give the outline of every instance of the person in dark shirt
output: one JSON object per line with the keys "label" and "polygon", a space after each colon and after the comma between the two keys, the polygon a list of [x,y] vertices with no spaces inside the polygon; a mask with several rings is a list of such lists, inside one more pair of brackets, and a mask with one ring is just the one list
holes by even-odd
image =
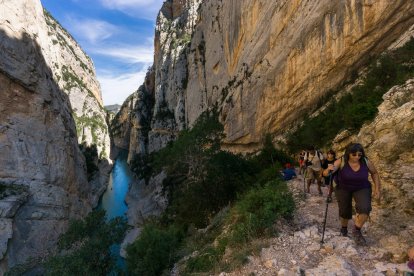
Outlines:
{"label": "person in dark shirt", "polygon": [[[334,164],[334,163],[336,160],[336,153],[331,148],[327,153],[327,157],[322,162],[322,167],[325,171],[327,169],[329,164]],[[332,197],[333,187],[331,187],[329,182],[331,177],[328,175],[329,176],[324,176],[324,183],[329,186],[329,188],[327,200],[328,202],[332,202]]]}
{"label": "person in dark shirt", "polygon": [[[365,238],[362,236],[361,229],[368,218],[371,210],[371,192],[376,200],[380,200],[381,194],[381,186],[379,174],[373,163],[366,158],[365,152],[361,144],[355,143],[350,143],[347,147],[343,158],[337,160],[332,164],[328,165],[327,169],[323,171],[323,175],[327,176],[331,173],[339,172],[333,177],[337,184],[335,193],[338,203],[339,214],[342,227],[340,231],[342,236],[347,236],[348,231],[347,228],[349,219],[352,219],[352,200],[355,200],[356,215],[354,221],[355,227],[353,233],[356,242],[363,245],[366,244]],[[374,183],[372,186],[368,179],[369,173]]]}

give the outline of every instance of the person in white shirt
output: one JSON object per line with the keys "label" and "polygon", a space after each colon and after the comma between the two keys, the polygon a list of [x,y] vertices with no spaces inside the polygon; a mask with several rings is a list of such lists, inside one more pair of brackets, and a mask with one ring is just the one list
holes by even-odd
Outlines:
{"label": "person in white shirt", "polygon": [[323,195],[321,187],[322,183],[322,162],[324,158],[322,153],[318,151],[312,146],[311,146],[305,155],[304,160],[306,167],[306,171],[307,189],[307,193],[310,193],[310,187],[311,185],[314,181],[316,178],[317,182],[319,195],[321,196]]}

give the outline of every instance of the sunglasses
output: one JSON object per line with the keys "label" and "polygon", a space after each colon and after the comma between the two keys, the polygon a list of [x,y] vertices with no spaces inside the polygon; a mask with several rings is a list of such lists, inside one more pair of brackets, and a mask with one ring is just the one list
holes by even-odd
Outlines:
{"label": "sunglasses", "polygon": [[363,156],[362,153],[358,153],[360,152],[356,153],[351,153],[351,155],[355,157],[355,156],[362,157]]}

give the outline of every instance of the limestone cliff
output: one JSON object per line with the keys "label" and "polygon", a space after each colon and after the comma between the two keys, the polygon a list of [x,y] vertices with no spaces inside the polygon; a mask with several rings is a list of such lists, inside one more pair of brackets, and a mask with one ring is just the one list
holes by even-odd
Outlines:
{"label": "limestone cliff", "polygon": [[[114,143],[117,147],[129,149],[129,161],[133,158],[135,154],[145,154],[159,149],[175,138],[178,131],[187,127],[185,120],[185,94],[187,83],[187,57],[191,40],[198,18],[198,8],[201,2],[200,0],[182,0],[178,1],[166,1],[163,5],[158,16],[156,28],[154,65],[147,74],[144,85],[124,102],[118,116],[112,121],[115,128]],[[146,118],[140,124],[136,120],[137,116]],[[142,132],[142,124],[145,124],[146,131]]]}
{"label": "limestone cliff", "polygon": [[[2,192],[0,196],[0,275],[10,267],[23,262],[32,257],[43,258],[55,245],[58,237],[66,228],[69,219],[84,216],[96,204],[100,193],[104,187],[102,181],[94,180],[93,184],[88,184],[84,157],[78,146],[78,141],[88,141],[92,127],[78,127],[78,131],[83,130],[84,137],[78,138],[74,117],[82,120],[91,119],[95,116],[100,119],[102,109],[100,101],[99,88],[94,75],[92,63],[70,37],[46,14],[38,0],[7,0],[0,3],[0,83],[1,90],[0,116],[0,184]],[[109,155],[109,139],[104,130],[96,132],[103,157]],[[105,120],[101,127],[105,129]]]}
{"label": "limestone cliff", "polygon": [[222,110],[222,118],[227,135],[227,143],[240,146],[245,150],[256,145],[265,132],[279,134],[290,128],[294,121],[302,118],[329,89],[337,86],[370,57],[379,53],[414,23],[414,3],[410,1],[353,1],[205,1],[201,7],[198,24],[193,35],[188,60],[188,83],[186,91],[186,119],[190,126],[203,110],[218,102]]}
{"label": "limestone cliff", "polygon": [[[270,133],[281,139],[286,132],[314,112],[318,101],[331,90],[341,87],[372,58],[376,57],[389,48],[401,46],[411,35],[406,36],[414,23],[414,1],[393,1],[382,0],[312,1],[296,0],[292,1],[206,0],[170,0],[165,2],[158,16],[156,24],[153,90],[146,90],[154,99],[152,108],[142,102],[146,98],[136,93],[125,102],[118,116],[112,123],[118,127],[116,145],[129,150],[131,159],[134,154],[143,154],[158,150],[175,137],[178,131],[190,127],[204,110],[217,106],[227,135],[225,146],[234,151],[254,151],[261,147],[260,142],[265,133]],[[408,82],[405,86],[397,87],[386,94],[378,116],[372,124],[363,127],[357,139],[365,145],[369,154],[382,172],[384,187],[388,194],[378,221],[390,215],[386,207],[399,200],[394,209],[401,210],[397,220],[412,219],[412,192],[413,178],[410,174],[413,166],[412,107],[412,82]],[[148,132],[137,132],[143,126],[133,122],[138,115],[150,120]],[[402,239],[392,236],[397,245],[407,240],[408,231],[404,231]],[[344,143],[356,138],[343,135],[335,140]],[[132,221],[138,221],[139,214],[128,214]],[[137,197],[138,193],[131,188],[129,198]],[[150,181],[154,192],[158,186]],[[157,206],[150,211],[157,213]],[[150,210],[138,206],[138,210]],[[385,232],[391,229],[376,229]]]}
{"label": "limestone cliff", "polygon": [[102,159],[109,159],[110,147],[110,140],[108,132],[108,127],[105,119],[106,115],[103,105],[100,86],[96,78],[93,62],[83,51],[73,38],[48,12],[44,10],[44,16],[46,24],[41,27],[46,27],[47,35],[46,40],[43,44],[42,51],[47,62],[53,73],[54,80],[65,93],[68,94],[70,100],[78,134],[78,142],[97,146],[98,154]]}
{"label": "limestone cliff", "polygon": [[191,126],[203,111],[216,104],[221,111],[221,117],[227,136],[225,143],[234,151],[251,151],[257,149],[264,134],[269,133],[280,135],[311,112],[319,99],[330,89],[338,87],[371,58],[385,50],[414,23],[414,1],[362,1],[358,0],[340,1],[223,1],[170,0],[165,2],[158,16],[156,25],[154,67],[155,74],[154,97],[155,101],[151,116],[151,128],[148,134],[147,151],[157,150],[175,137],[177,131]]}
{"label": "limestone cliff", "polygon": [[[155,51],[152,77],[147,77],[145,82],[150,84],[149,89],[134,94],[124,103],[119,114],[113,121],[115,145],[129,150],[129,161],[137,154],[143,154],[158,150],[175,137],[178,131],[190,127],[204,110],[217,106],[227,135],[224,146],[234,151],[253,151],[259,149],[262,137],[268,132],[281,139],[286,132],[313,112],[319,100],[331,89],[340,87],[371,58],[377,56],[388,48],[407,40],[406,32],[414,25],[414,1],[360,0],[336,1],[296,1],[200,0],[170,0],[165,2],[158,15],[154,45]],[[153,107],[149,106],[148,97],[153,97]],[[138,117],[146,118],[141,123],[137,122]]]}
{"label": "limestone cliff", "polygon": [[128,163],[137,154],[145,155],[147,152],[148,138],[148,133],[150,129],[154,99],[153,93],[154,89],[154,72],[152,68],[150,68],[146,75],[144,84],[140,86],[138,90],[132,94],[126,99],[110,125],[114,147],[121,149],[128,150]]}

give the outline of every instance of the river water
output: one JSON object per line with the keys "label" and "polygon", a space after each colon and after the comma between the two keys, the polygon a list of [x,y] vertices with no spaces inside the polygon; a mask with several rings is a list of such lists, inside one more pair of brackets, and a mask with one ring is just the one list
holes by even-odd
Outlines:
{"label": "river water", "polygon": [[[110,174],[108,186],[102,197],[98,206],[98,209],[104,209],[107,215],[107,219],[109,220],[117,216],[126,217],[127,206],[125,202],[125,197],[127,193],[129,184],[134,180],[133,172],[132,174],[127,163],[127,153],[128,152],[124,151],[120,153],[115,161],[111,174]],[[125,269],[125,262],[123,258],[119,255],[120,245],[114,245],[111,249],[112,253],[117,256],[117,263],[121,268]]]}

